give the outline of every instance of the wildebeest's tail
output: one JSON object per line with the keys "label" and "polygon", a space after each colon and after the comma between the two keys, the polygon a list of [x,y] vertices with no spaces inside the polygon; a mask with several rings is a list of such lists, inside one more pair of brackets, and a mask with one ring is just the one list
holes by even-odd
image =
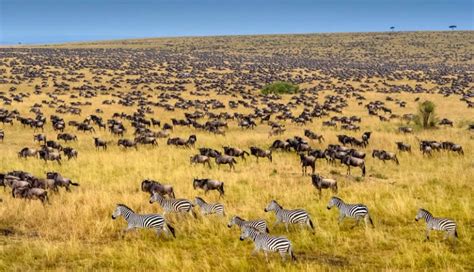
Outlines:
{"label": "wildebeest's tail", "polygon": [[395,158],[395,163],[396,161],[397,165],[399,165],[399,161],[397,157],[398,156],[393,157]]}
{"label": "wildebeest's tail", "polygon": [[70,184],[74,186],[80,186],[80,184],[78,183],[72,182],[71,180]]}
{"label": "wildebeest's tail", "polygon": [[224,191],[225,193],[224,188],[224,183],[223,183],[220,185],[220,189],[222,193],[222,195],[224,195]]}
{"label": "wildebeest's tail", "polygon": [[246,151],[244,149],[243,154],[249,155],[247,156],[251,155]]}
{"label": "wildebeest's tail", "polygon": [[176,238],[175,234],[175,230],[170,224],[166,223],[167,228],[169,229],[174,238]]}
{"label": "wildebeest's tail", "polygon": [[366,170],[365,163],[362,167],[362,173],[364,177],[366,174]]}

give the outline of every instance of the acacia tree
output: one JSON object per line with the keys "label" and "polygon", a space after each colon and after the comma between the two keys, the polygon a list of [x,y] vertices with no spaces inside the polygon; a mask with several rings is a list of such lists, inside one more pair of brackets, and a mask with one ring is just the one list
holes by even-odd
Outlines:
{"label": "acacia tree", "polygon": [[437,121],[435,112],[436,106],[433,102],[429,101],[423,101],[425,102],[419,104],[418,107],[418,113],[415,118],[415,123],[419,126],[423,128],[432,128],[436,126]]}

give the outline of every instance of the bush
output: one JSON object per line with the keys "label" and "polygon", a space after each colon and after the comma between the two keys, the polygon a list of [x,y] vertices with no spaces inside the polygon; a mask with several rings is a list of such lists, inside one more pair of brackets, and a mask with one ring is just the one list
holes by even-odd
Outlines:
{"label": "bush", "polygon": [[294,94],[298,92],[299,91],[299,87],[298,86],[291,83],[286,82],[282,82],[278,81],[280,82],[275,82],[271,84],[265,86],[261,91],[262,94]]}
{"label": "bush", "polygon": [[425,102],[419,104],[418,107],[418,113],[415,117],[415,124],[422,128],[432,128],[436,126],[437,120],[435,112],[436,106],[433,102],[429,101],[423,101]]}

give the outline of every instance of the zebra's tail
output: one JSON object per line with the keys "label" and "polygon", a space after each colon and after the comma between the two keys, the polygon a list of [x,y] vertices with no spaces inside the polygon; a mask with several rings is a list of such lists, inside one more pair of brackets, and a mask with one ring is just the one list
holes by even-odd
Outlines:
{"label": "zebra's tail", "polygon": [[175,234],[175,230],[170,224],[166,223],[167,228],[169,229],[174,238],[176,238]]}
{"label": "zebra's tail", "polygon": [[270,233],[268,227],[266,225],[266,232],[269,233]]}
{"label": "zebra's tail", "polygon": [[[193,209],[191,209],[191,212],[194,218],[197,218],[197,215]],[[194,206],[194,205],[193,204],[193,206]]]}
{"label": "zebra's tail", "polygon": [[368,218],[369,221],[373,228],[374,227],[375,229],[375,226],[372,219],[369,214],[367,214]]}
{"label": "zebra's tail", "polygon": [[454,236],[457,238],[459,238],[458,234],[457,229],[455,229]]}
{"label": "zebra's tail", "polygon": [[315,230],[314,225],[311,219],[309,218],[308,217],[310,227],[312,228],[313,232],[313,234],[315,234]]}
{"label": "zebra's tail", "polygon": [[297,261],[297,259],[294,254],[292,248],[291,250],[291,246],[289,250],[289,251],[292,261]]}

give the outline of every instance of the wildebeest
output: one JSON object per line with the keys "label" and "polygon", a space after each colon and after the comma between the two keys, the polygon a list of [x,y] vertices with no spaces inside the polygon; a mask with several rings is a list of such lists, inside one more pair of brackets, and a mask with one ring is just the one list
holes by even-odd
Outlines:
{"label": "wildebeest", "polygon": [[66,191],[71,191],[70,188],[71,184],[73,186],[79,186],[79,183],[76,183],[71,180],[71,179],[63,177],[62,175],[56,172],[47,172],[46,174],[46,178],[55,180],[56,184],[61,187],[65,187]]}
{"label": "wildebeest", "polygon": [[57,140],[62,140],[66,142],[71,141],[77,141],[77,136],[75,135],[70,134],[66,133],[61,133],[57,135]]}
{"label": "wildebeest", "polygon": [[167,145],[171,145],[189,147],[194,147],[195,142],[197,141],[197,137],[194,135],[190,135],[188,138],[188,140],[185,140],[181,138],[177,137],[173,138],[169,138],[167,141]]}
{"label": "wildebeest", "polygon": [[18,155],[20,158],[35,157],[38,155],[38,150],[31,148],[24,147],[18,154]]}
{"label": "wildebeest", "polygon": [[3,143],[5,135],[5,134],[3,130],[0,130],[0,139]]}
{"label": "wildebeest", "polygon": [[43,134],[35,134],[33,138],[33,141],[44,142],[46,145],[46,136]]}
{"label": "wildebeest", "polygon": [[167,195],[167,196],[171,198],[175,198],[174,188],[170,185],[162,184],[159,182],[152,180],[146,179],[142,181],[141,185],[141,189],[143,192],[147,192],[151,195],[156,192],[163,196]]}
{"label": "wildebeest", "polygon": [[412,145],[408,144],[401,142],[396,142],[398,150],[401,151],[411,152],[411,146]]}
{"label": "wildebeest", "polygon": [[412,133],[413,131],[414,130],[410,127],[401,126],[403,127],[399,127],[399,131],[402,133],[406,134],[408,133]]}
{"label": "wildebeest", "polygon": [[39,188],[19,187],[13,189],[12,193],[14,197],[18,197],[28,199],[38,199],[44,204],[49,201],[48,194],[46,190]]}
{"label": "wildebeest", "polygon": [[204,190],[206,195],[209,190],[216,190],[220,193],[219,198],[223,196],[224,194],[224,182],[207,178],[203,179],[200,179],[194,178],[193,183],[193,188],[195,189],[200,188]]}
{"label": "wildebeest", "polygon": [[220,164],[227,164],[229,165],[231,170],[234,169],[235,171],[235,166],[233,165],[238,163],[237,162],[234,158],[234,157],[226,155],[221,155],[215,159],[215,161],[219,168]]}
{"label": "wildebeest", "polygon": [[125,148],[133,148],[138,149],[137,143],[134,141],[127,139],[119,139],[117,143],[118,146],[123,146]]}
{"label": "wildebeest", "polygon": [[64,153],[66,157],[68,157],[69,161],[72,158],[77,158],[78,156],[78,151],[73,148],[69,147],[65,147],[63,150]]}
{"label": "wildebeest", "polygon": [[302,174],[305,175],[306,175],[307,171],[307,167],[311,167],[312,171],[312,174],[314,174],[316,165],[316,158],[312,156],[304,154],[305,153],[301,153],[299,154],[300,158],[300,163],[302,167]]}
{"label": "wildebeest", "polygon": [[204,148],[199,148],[199,150],[200,154],[208,157],[215,158],[216,158],[222,155],[221,152],[218,151],[214,149],[210,148],[202,147]]}
{"label": "wildebeest", "polygon": [[45,162],[50,161],[55,161],[59,164],[61,165],[61,158],[62,160],[61,154],[57,151],[52,151],[52,152],[47,149],[43,149],[38,152],[39,156],[39,158],[45,161]]}
{"label": "wildebeest", "polygon": [[313,174],[311,177],[313,186],[319,191],[319,197],[321,200],[322,190],[322,189],[326,189],[330,188],[336,195],[338,191],[338,187],[337,183],[338,182],[333,179],[323,178],[317,174]]}
{"label": "wildebeest", "polygon": [[248,152],[239,148],[231,147],[227,146],[223,146],[225,156],[226,155],[227,155],[235,157],[241,157],[244,161],[245,159],[245,155],[250,155]]}
{"label": "wildebeest", "polygon": [[318,140],[319,144],[320,143],[325,140],[324,139],[323,135],[319,135],[310,130],[306,129],[304,131],[304,135],[310,139],[314,140]]}
{"label": "wildebeest", "polygon": [[270,150],[279,149],[286,151],[290,151],[291,147],[290,143],[289,143],[286,141],[279,140],[275,140],[270,148]]}
{"label": "wildebeest", "polygon": [[259,158],[260,157],[265,158],[265,157],[269,159],[272,163],[272,151],[270,150],[264,150],[260,148],[253,146],[251,148],[250,146],[251,155],[255,156],[257,159],[257,163]]}
{"label": "wildebeest", "polygon": [[374,158],[376,157],[381,160],[385,163],[386,160],[392,160],[399,164],[398,158],[397,158],[396,154],[392,153],[393,152],[388,152],[384,150],[378,150],[374,149],[372,153],[372,157]]}
{"label": "wildebeest", "polygon": [[96,137],[92,138],[94,139],[94,144],[97,150],[98,149],[101,147],[105,150],[107,150],[107,142],[104,140],[100,139]]}
{"label": "wildebeest", "polygon": [[210,169],[211,167],[210,163],[210,159],[209,157],[204,155],[197,154],[195,155],[190,157],[190,163],[193,164],[201,163],[202,164],[207,164]]}
{"label": "wildebeest", "polygon": [[362,176],[365,176],[366,172],[365,161],[362,159],[356,158],[349,155],[345,155],[341,160],[341,164],[342,163],[348,166],[347,174],[350,175],[350,167],[352,166],[361,168],[362,172]]}

